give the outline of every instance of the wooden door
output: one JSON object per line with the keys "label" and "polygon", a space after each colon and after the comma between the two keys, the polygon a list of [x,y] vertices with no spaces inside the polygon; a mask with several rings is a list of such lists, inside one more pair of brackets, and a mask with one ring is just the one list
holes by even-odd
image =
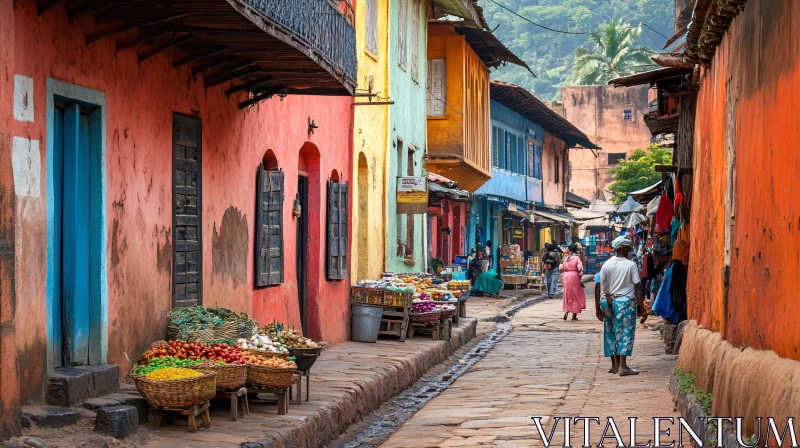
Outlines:
{"label": "wooden door", "polygon": [[173,252],[173,307],[184,307],[202,304],[202,172],[201,121],[196,118],[174,113],[173,120],[173,233],[174,237]]}

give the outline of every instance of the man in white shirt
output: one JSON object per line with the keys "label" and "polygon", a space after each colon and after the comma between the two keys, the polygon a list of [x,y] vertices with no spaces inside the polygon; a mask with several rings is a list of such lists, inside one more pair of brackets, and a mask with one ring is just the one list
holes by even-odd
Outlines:
{"label": "man in white shirt", "polygon": [[632,247],[632,241],[622,235],[612,242],[612,248],[616,251],[616,255],[604,263],[600,272],[601,289],[603,297],[600,302],[600,307],[604,317],[604,349],[606,356],[612,357],[612,363],[617,369],[612,368],[611,373],[618,373],[622,376],[635,375],[640,372],[627,366],[627,357],[631,355],[634,343],[637,312],[641,318],[640,323],[644,323],[648,317],[645,312],[640,278],[637,265],[627,257]]}

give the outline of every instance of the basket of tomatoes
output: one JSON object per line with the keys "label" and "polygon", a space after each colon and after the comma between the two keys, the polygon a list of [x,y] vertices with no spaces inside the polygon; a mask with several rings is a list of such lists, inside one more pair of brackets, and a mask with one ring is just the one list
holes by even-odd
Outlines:
{"label": "basket of tomatoes", "polygon": [[179,366],[189,368],[203,372],[216,372],[216,387],[220,390],[237,389],[244,386],[247,376],[247,365],[248,356],[237,347],[224,343],[209,343],[198,340],[193,342],[173,340],[168,342],[161,341],[154,343],[144,355],[140,365],[144,366],[153,364],[165,359],[175,360],[180,364],[182,360],[188,361]]}
{"label": "basket of tomatoes", "polygon": [[281,389],[291,387],[293,380],[293,376],[297,368],[296,364],[293,361],[273,356],[250,355],[247,362],[247,384],[256,387],[279,388]]}

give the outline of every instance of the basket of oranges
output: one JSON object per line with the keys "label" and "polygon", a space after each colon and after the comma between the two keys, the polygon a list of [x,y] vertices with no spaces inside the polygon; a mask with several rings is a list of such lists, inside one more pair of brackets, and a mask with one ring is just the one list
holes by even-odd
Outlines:
{"label": "basket of oranges", "polygon": [[297,368],[295,362],[284,358],[273,356],[267,356],[251,354],[248,360],[247,367],[247,384],[254,387],[277,388],[281,389],[291,387],[293,380],[293,376]]}

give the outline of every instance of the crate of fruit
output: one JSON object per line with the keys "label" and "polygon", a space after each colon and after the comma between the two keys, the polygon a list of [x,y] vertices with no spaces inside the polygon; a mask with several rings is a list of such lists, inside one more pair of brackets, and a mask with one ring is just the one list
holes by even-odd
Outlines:
{"label": "crate of fruit", "polygon": [[385,300],[384,298],[386,290],[383,289],[360,287],[355,286],[351,288],[351,299],[353,302],[374,304],[383,305]]}

